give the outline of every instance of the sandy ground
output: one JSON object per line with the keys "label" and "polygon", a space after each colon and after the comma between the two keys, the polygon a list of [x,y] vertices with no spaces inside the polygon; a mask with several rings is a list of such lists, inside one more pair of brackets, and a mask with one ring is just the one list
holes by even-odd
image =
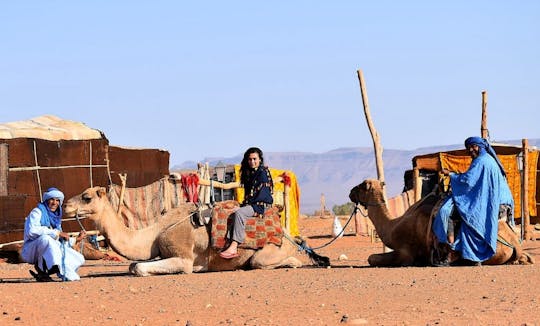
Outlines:
{"label": "sandy ground", "polygon": [[[331,258],[332,268],[315,268],[309,265],[309,259],[302,252],[298,256],[308,265],[300,269],[259,270],[145,277],[133,277],[127,274],[128,262],[90,261],[79,270],[83,280],[75,282],[36,283],[27,272],[31,266],[27,264],[0,263],[0,325],[28,325],[61,323],[71,325],[295,325],[508,325],[540,325],[540,314],[536,314],[540,301],[539,289],[540,279],[540,241],[525,243],[526,250],[535,257],[539,264],[527,266],[508,266],[397,268],[370,268],[367,263],[368,254],[382,251],[382,244],[367,237],[352,235],[352,228],[348,227],[345,236],[318,252]],[[331,240],[332,220],[313,217],[299,220],[301,233],[313,248]],[[339,255],[347,255],[347,260],[338,260]]]}

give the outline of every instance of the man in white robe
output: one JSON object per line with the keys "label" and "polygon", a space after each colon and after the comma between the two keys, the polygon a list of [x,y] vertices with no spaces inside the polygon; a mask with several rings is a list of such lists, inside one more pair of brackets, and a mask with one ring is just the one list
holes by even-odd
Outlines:
{"label": "man in white robe", "polygon": [[[64,198],[64,194],[59,190],[55,188],[49,188],[43,195],[43,202],[39,203],[37,207],[33,209],[27,217],[25,222],[24,233],[24,243],[21,254],[23,260],[35,266],[37,273],[30,270],[31,275],[38,281],[52,281],[50,275],[56,273],[61,280],[73,281],[81,279],[76,271],[85,261],[83,256],[72,248],[69,241],[69,235],[62,231],[61,225],[62,211],[62,205]],[[76,240],[79,241],[87,234],[83,231]]]}

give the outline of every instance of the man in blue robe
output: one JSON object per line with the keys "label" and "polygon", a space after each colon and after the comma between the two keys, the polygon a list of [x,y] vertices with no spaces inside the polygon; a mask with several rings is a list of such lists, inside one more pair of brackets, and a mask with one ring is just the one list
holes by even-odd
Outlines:
{"label": "man in blue robe", "polygon": [[[506,216],[513,225],[513,213],[514,205],[513,198],[506,180],[506,173],[494,150],[485,139],[478,137],[471,137],[466,139],[465,146],[472,158],[471,164],[465,173],[451,173],[447,171],[442,172],[450,177],[451,194],[446,198],[433,223],[433,231],[439,243],[439,248],[446,245],[461,255],[460,262],[469,265],[477,265],[493,256],[496,251],[499,215]],[[448,265],[448,256],[443,254],[434,265]],[[456,219],[455,215],[459,221],[454,237],[452,231],[452,219]]]}
{"label": "man in blue robe", "polygon": [[[49,188],[43,195],[43,201],[35,208],[30,213],[26,219],[24,230],[24,242],[21,254],[24,261],[34,265],[37,272],[30,271],[31,275],[38,281],[52,281],[49,275],[56,273],[62,280],[74,281],[81,279],[77,273],[78,268],[85,262],[84,257],[78,252],[71,248],[69,235],[62,231],[61,223],[62,213],[62,205],[64,198],[64,194],[59,190],[55,188]],[[80,241],[85,235],[84,231],[79,234],[77,241]]]}

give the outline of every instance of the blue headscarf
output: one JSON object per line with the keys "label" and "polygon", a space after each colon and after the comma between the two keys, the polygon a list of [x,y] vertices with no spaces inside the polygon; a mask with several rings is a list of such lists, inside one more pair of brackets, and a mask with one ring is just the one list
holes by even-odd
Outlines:
{"label": "blue headscarf", "polygon": [[[62,205],[64,200],[64,195],[61,191],[56,188],[52,187],[47,190],[43,195],[43,199],[42,203],[38,204],[38,208],[41,210],[42,214],[40,222],[41,222],[41,225],[61,230]],[[59,199],[60,203],[58,208],[54,213],[49,209],[47,201],[52,198]]]}
{"label": "blue headscarf", "polygon": [[487,152],[490,156],[492,156],[497,163],[504,177],[506,177],[506,174],[503,166],[498,157],[496,153],[492,147],[486,139],[480,137],[474,136],[475,137],[470,137],[465,140],[465,147],[467,148],[472,145],[476,145],[479,146],[481,152],[483,151]]}

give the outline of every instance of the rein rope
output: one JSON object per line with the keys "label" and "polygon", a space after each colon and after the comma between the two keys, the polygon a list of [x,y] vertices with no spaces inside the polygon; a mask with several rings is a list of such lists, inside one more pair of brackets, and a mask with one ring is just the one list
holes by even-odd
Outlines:
{"label": "rein rope", "polygon": [[[328,246],[334,242],[344,233],[346,228],[352,219],[355,215],[357,211],[360,211],[361,215],[365,217],[368,217],[367,211],[365,215],[360,208],[359,210],[358,204],[356,204],[349,218],[343,227],[339,234],[338,234],[328,242],[320,246],[312,248],[308,246],[304,243],[303,245],[299,245],[295,242],[285,233],[284,234],[287,239],[292,243],[299,248],[299,251],[313,252],[314,250],[318,250],[324,248]],[[360,204],[365,207],[374,206],[381,206],[385,204],[383,200],[382,202],[364,203]]]}
{"label": "rein rope", "polygon": [[341,232],[328,242],[326,244],[313,248],[312,248],[306,245],[308,244],[299,245],[293,240],[285,233],[284,234],[287,239],[297,247],[299,251],[313,252],[314,250],[318,250],[324,248],[328,246],[338,239],[343,233],[345,229],[352,219],[358,209],[358,206],[355,206],[351,215],[345,225],[342,229]]}
{"label": "rein rope", "polygon": [[62,269],[61,278],[63,282],[66,281],[67,281],[66,274],[66,266],[65,262],[66,256],[66,245],[70,244],[69,243],[69,240],[64,240],[60,242],[62,250]]}
{"label": "rein rope", "polygon": [[[86,232],[86,231],[83,225],[80,220],[80,218],[78,212],[78,207],[75,214],[76,221],[78,222],[78,223],[82,231]],[[83,256],[84,244],[85,238],[82,238],[80,244],[80,252]]]}

